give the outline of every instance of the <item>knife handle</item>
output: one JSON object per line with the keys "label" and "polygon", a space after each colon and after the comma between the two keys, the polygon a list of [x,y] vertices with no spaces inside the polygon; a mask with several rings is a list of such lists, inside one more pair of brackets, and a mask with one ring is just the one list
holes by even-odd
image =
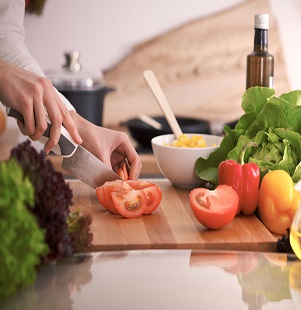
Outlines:
{"label": "knife handle", "polygon": [[[74,153],[76,150],[78,146],[78,144],[74,142],[66,128],[63,126],[61,126],[61,133],[58,144],[52,150],[55,154],[64,157],[71,157]],[[50,138],[51,122],[47,114],[47,128],[45,132],[43,133],[43,137],[42,137],[38,140],[45,145],[45,144],[48,140]],[[11,108],[7,108],[7,116],[10,116],[18,120],[24,121],[23,118],[22,114],[15,110]]]}

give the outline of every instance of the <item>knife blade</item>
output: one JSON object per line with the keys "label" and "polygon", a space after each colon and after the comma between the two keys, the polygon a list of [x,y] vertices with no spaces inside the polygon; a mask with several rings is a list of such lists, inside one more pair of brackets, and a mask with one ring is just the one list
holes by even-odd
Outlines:
{"label": "knife blade", "polygon": [[[64,126],[61,126],[61,135],[58,144],[52,150],[54,154],[63,157],[62,168],[68,171],[71,175],[85,183],[94,189],[99,186],[104,184],[107,181],[113,181],[121,178],[109,167],[82,146],[75,143]],[[50,136],[51,122],[47,114],[47,128],[42,137],[39,141],[44,144],[45,144]],[[11,108],[7,108],[7,115],[16,119],[23,121],[23,116],[17,111]]]}

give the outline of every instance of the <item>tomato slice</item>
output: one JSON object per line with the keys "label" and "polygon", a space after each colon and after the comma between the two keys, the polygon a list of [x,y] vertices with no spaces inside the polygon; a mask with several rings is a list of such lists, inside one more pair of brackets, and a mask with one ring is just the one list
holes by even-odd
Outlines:
{"label": "tomato slice", "polygon": [[128,191],[117,192],[113,192],[111,193],[113,204],[114,202],[115,207],[119,214],[127,218],[135,218],[139,217],[143,214],[144,214],[146,206],[146,196],[143,190],[136,190],[132,189]]}
{"label": "tomato slice", "polygon": [[117,173],[119,176],[123,181],[127,181],[129,177],[127,169],[125,162],[122,168],[121,166],[117,171]]}
{"label": "tomato slice", "polygon": [[142,190],[145,192],[147,201],[146,206],[146,208],[144,214],[149,214],[153,212],[157,209],[161,202],[162,198],[162,192],[159,186],[151,182],[148,182],[144,180],[128,180],[126,183],[130,185],[133,188],[137,190]]}
{"label": "tomato slice", "polygon": [[115,180],[117,181],[108,181],[103,184],[103,185],[96,188],[96,194],[99,201],[102,206],[108,210],[116,214],[120,214],[119,213],[116,209],[116,208],[112,199],[112,192],[117,192],[128,191],[132,189],[132,187],[125,182],[120,180]]}
{"label": "tomato slice", "polygon": [[191,207],[194,214],[197,219],[200,223],[208,228],[213,229],[219,229],[227,225],[232,221],[235,216],[236,212],[238,208],[239,198],[237,193],[231,186],[227,185],[220,185],[214,190],[209,190],[205,188],[197,188],[192,190],[189,195]]}
{"label": "tomato slice", "polygon": [[97,197],[101,205],[105,208],[116,214],[120,214],[126,217],[134,218],[144,214],[149,214],[156,210],[160,203],[162,198],[162,192],[159,186],[153,183],[142,180],[131,180],[125,181],[117,180],[115,181],[109,181],[96,188]]}

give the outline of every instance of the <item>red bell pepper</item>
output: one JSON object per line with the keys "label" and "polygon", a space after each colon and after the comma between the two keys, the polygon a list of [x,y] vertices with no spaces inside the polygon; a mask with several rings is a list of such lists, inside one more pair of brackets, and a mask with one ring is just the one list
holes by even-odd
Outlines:
{"label": "red bell pepper", "polygon": [[254,142],[249,142],[244,145],[239,155],[238,162],[232,160],[228,160],[221,162],[218,168],[218,178],[219,184],[224,184],[232,186],[238,194],[239,198],[239,204],[237,214],[241,212],[246,215],[250,215],[254,213],[258,205],[259,190],[260,180],[260,170],[258,166],[254,163],[244,163],[244,157],[246,149],[251,146],[256,147],[258,145]]}

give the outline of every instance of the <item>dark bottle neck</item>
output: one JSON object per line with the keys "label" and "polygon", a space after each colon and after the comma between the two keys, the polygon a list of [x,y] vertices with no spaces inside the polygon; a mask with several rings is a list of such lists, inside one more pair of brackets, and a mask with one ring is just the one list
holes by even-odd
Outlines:
{"label": "dark bottle neck", "polygon": [[263,52],[268,52],[268,30],[264,29],[255,28],[254,45],[254,51]]}

